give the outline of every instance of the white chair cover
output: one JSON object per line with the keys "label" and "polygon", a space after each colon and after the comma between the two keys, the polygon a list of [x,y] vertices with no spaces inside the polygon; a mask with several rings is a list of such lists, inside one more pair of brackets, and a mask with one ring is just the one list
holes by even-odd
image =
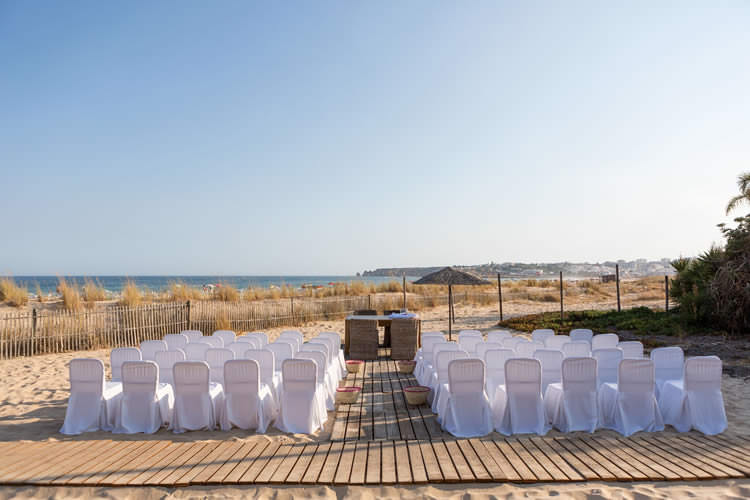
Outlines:
{"label": "white chair cover", "polygon": [[235,358],[234,352],[225,348],[211,348],[206,351],[206,362],[208,363],[210,371],[210,381],[216,383],[223,385],[224,363]]}
{"label": "white chair cover", "polygon": [[550,349],[562,350],[563,345],[572,341],[568,335],[553,335],[545,338],[544,342],[545,348]]}
{"label": "white chair cover", "polygon": [[600,334],[592,336],[592,351],[603,349],[616,348],[619,342],[619,338],[617,334],[611,333],[604,334]]}
{"label": "white chair cover", "polygon": [[324,368],[325,372],[325,381],[327,388],[330,393],[332,398],[335,398],[335,393],[341,378],[338,363],[332,363],[332,358],[329,350],[329,346],[324,339],[317,338],[303,344],[302,351],[314,351],[321,352],[325,357],[325,364]]}
{"label": "white chair cover", "polygon": [[304,337],[302,333],[296,330],[285,330],[287,331],[282,331],[277,340],[283,340],[288,341],[292,340],[296,343],[295,353],[300,350],[304,341]]}
{"label": "white chair cover", "polygon": [[331,411],[335,409],[335,389],[331,390],[331,386],[329,380],[326,369],[326,363],[325,354],[319,351],[304,350],[304,345],[303,348],[295,357],[295,359],[308,359],[314,361],[316,365],[317,373],[316,379],[318,384],[316,391],[323,393],[324,397],[322,398],[324,405],[324,411]]}
{"label": "white chair cover", "polygon": [[460,349],[465,351],[475,356],[477,347],[484,342],[480,333],[472,331],[465,331],[460,333],[458,337],[458,344]]}
{"label": "white chair cover", "polygon": [[643,359],[643,353],[644,349],[643,344],[639,341],[624,341],[618,343],[617,347],[623,351],[623,359]]}
{"label": "white chair cover", "polygon": [[122,386],[121,382],[105,382],[104,364],[101,360],[89,358],[77,358],[72,360],[69,365],[70,394],[63,425],[60,432],[67,435],[73,435],[101,430],[112,430],[114,422],[113,417],[117,400],[121,394]]}
{"label": "white chair cover", "polygon": [[593,331],[589,329],[574,329],[570,331],[570,338],[572,342],[581,341],[585,341],[591,345],[593,335]]}
{"label": "white chair cover", "polygon": [[295,338],[290,336],[280,337],[275,340],[272,344],[285,344],[289,345],[294,356],[297,353],[301,347],[301,343]]}
{"label": "white chair cover", "polygon": [[516,336],[516,337],[507,338],[503,339],[502,344],[503,344],[503,348],[513,350],[515,353],[515,350],[520,343],[528,342],[527,340],[521,337]]}
{"label": "white chair cover", "polygon": [[420,385],[424,385],[425,379],[425,373],[426,367],[432,362],[433,348],[439,343],[445,343],[447,342],[443,336],[425,336],[423,335],[421,348],[417,355],[417,362],[415,366],[414,375]]}
{"label": "white chair cover", "polygon": [[142,360],[149,360],[151,361],[155,360],[155,353],[159,351],[165,351],[169,349],[166,342],[162,340],[148,340],[141,342],[140,347]]}
{"label": "white chair cover", "polygon": [[246,430],[253,429],[260,433],[265,433],[268,426],[276,417],[278,413],[278,409],[270,388],[261,382],[260,369],[259,365],[255,360],[242,359],[228,360],[224,366],[224,407],[222,412],[221,425],[222,430],[230,430],[233,426]]}
{"label": "white chair cover", "polygon": [[121,381],[121,367],[124,362],[129,361],[139,361],[142,359],[140,349],[132,347],[123,347],[121,348],[113,348],[110,354],[111,370],[111,379],[113,382],[117,381]]}
{"label": "white chair cover", "polygon": [[245,352],[249,349],[254,349],[256,344],[255,342],[244,342],[238,341],[232,343],[225,346],[225,348],[231,350],[234,355],[234,359],[243,359]]}
{"label": "white chair cover", "polygon": [[338,386],[338,381],[345,377],[345,370],[342,372],[338,356],[339,347],[331,337],[327,336],[320,336],[320,335],[311,339],[310,343],[323,343],[326,347],[330,373],[337,386]]}
{"label": "white chair cover", "polygon": [[567,343],[563,344],[562,351],[564,358],[575,357],[591,357],[591,347],[589,342],[585,341],[572,341]]}
{"label": "white chair cover", "polygon": [[213,348],[212,344],[202,341],[191,341],[184,349],[185,354],[188,361],[205,361],[205,354],[208,349]]}
{"label": "white chair cover", "polygon": [[190,339],[187,335],[183,334],[166,334],[163,339],[167,344],[168,350],[183,349],[189,343]]}
{"label": "white chair cover", "polygon": [[512,358],[505,362],[505,385],[497,387],[493,404],[493,421],[495,429],[502,434],[509,435],[520,433],[535,433],[541,435],[547,434],[547,428],[541,391],[542,367],[540,361],[536,359],[520,358]]}
{"label": "white chair cover", "polygon": [[288,359],[292,359],[294,357],[292,344],[288,342],[272,342],[264,348],[274,353],[275,367],[277,371],[281,371],[281,368],[284,361]]}
{"label": "white chair cover", "polygon": [[225,344],[223,338],[219,336],[215,336],[204,336],[200,341],[200,342],[209,344],[213,348],[223,348]]}
{"label": "white chair cover", "polygon": [[187,360],[184,350],[176,349],[176,350],[160,351],[156,353],[155,361],[159,369],[158,374],[160,383],[167,384],[173,384],[174,380],[173,375],[173,367],[175,363]]}
{"label": "white chair cover", "polygon": [[650,358],[654,363],[655,371],[656,393],[659,399],[662,387],[668,381],[675,381],[682,382],[684,373],[684,353],[681,347],[674,346],[672,347],[663,347],[653,349],[650,354]]}
{"label": "white chair cover", "polygon": [[218,330],[213,332],[212,336],[215,337],[221,338],[224,346],[226,346],[236,341],[236,335],[234,331],[228,330]]}
{"label": "white chair cover", "polygon": [[679,432],[686,432],[693,428],[707,435],[719,434],[725,431],[727,427],[727,419],[721,387],[722,373],[722,362],[718,357],[714,356],[689,357],[685,363],[684,381],[674,380],[667,381],[663,387],[659,403],[664,419],[664,423],[671,425]]}
{"label": "white chair cover", "polygon": [[477,359],[458,359],[450,362],[448,368],[449,383],[448,388],[449,393],[447,407],[441,418],[441,425],[445,430],[458,437],[477,437],[489,434],[492,430],[491,408],[484,390],[484,361]]}
{"label": "white chair cover", "polygon": [[461,335],[468,336],[477,336],[481,337],[482,335],[480,330],[472,329],[466,329],[464,330],[460,330],[459,333],[459,338]]}
{"label": "white chair cover", "polygon": [[437,344],[433,347],[431,356],[426,362],[423,374],[424,379],[421,385],[428,386],[435,375],[436,369],[435,361],[436,361],[438,353],[444,351],[450,351],[463,350],[457,342],[442,342]]}
{"label": "white chair cover", "polygon": [[532,340],[544,343],[545,339],[548,337],[554,336],[555,334],[554,330],[550,329],[536,329],[532,331],[531,338]]}
{"label": "white chair cover", "polygon": [[592,355],[597,361],[597,386],[600,387],[605,383],[617,383],[618,379],[618,373],[619,365],[623,358],[622,351],[618,348],[608,348],[606,349],[598,349],[593,351]]}
{"label": "white chair cover", "polygon": [[542,368],[542,384],[541,393],[544,395],[549,385],[553,383],[560,383],[562,380],[562,369],[563,355],[561,351],[554,349],[540,349],[535,351],[534,358],[540,361]]}
{"label": "white chair cover", "polygon": [[545,411],[547,419],[554,427],[562,432],[584,431],[594,432],[598,426],[597,378],[596,359],[588,357],[572,357],[562,360],[562,383],[555,383],[548,386],[544,396]]}
{"label": "white chair cover", "polygon": [[276,370],[275,360],[275,356],[272,350],[266,348],[258,350],[250,349],[245,352],[242,358],[256,361],[259,365],[260,369],[260,377],[261,383],[267,385],[270,389],[274,398],[276,408],[278,409],[280,399],[279,399],[281,383],[281,372]]}
{"label": "white chair cover", "polygon": [[503,339],[512,337],[512,334],[510,332],[503,330],[491,330],[487,334],[486,342],[490,343],[494,342],[502,344]]}
{"label": "white chair cover", "polygon": [[544,344],[536,341],[530,342],[519,342],[516,347],[515,352],[516,357],[523,358],[534,358],[534,352],[545,348]]}
{"label": "white chair cover", "polygon": [[476,357],[480,359],[485,360],[485,355],[486,351],[493,349],[502,349],[503,347],[501,342],[484,342],[477,345],[476,350]]}
{"label": "white chair cover", "polygon": [[209,377],[210,370],[207,361],[187,361],[176,363],[173,368],[175,400],[171,423],[169,428],[176,433],[180,433],[190,430],[214,430],[221,421],[223,405],[223,387],[219,384],[211,383]]}
{"label": "white chair cover", "polygon": [[260,348],[264,348],[269,342],[268,337],[265,333],[261,332],[249,332],[242,336],[246,338],[255,339],[260,344]]}
{"label": "white chair cover", "polygon": [[285,432],[310,434],[322,429],[327,419],[327,414],[325,410],[325,396],[322,392],[317,390],[317,368],[314,361],[307,359],[286,359],[282,365],[282,383],[280,399],[280,412],[275,424],[278,429]]}
{"label": "white chair cover", "polygon": [[441,419],[441,415],[445,413],[449,396],[448,364],[455,359],[464,359],[470,357],[466,351],[458,350],[460,351],[441,351],[437,354],[436,363],[436,371],[430,384],[432,401],[432,412],[436,414],[439,422]]}
{"label": "white chair cover", "polygon": [[619,364],[618,383],[605,383],[599,387],[598,402],[601,427],[612,429],[628,437],[638,431],[654,432],[663,430],[664,426],[662,416],[654,392],[654,366],[651,360],[624,359]]}
{"label": "white chair cover", "polygon": [[244,336],[238,336],[235,343],[241,343],[246,344],[246,348],[251,349],[260,349],[266,344],[262,344],[260,340],[256,337]]}
{"label": "white chair cover", "polygon": [[320,332],[318,336],[328,338],[333,342],[334,346],[334,352],[338,358],[338,362],[340,366],[342,377],[346,376],[347,371],[345,362],[344,351],[341,347],[341,337],[338,333],[334,332]]}
{"label": "white chair cover", "polygon": [[[122,393],[115,407],[114,426],[113,433],[145,433],[152,434],[156,432],[164,425],[168,425],[170,421],[174,402],[174,393],[171,385],[164,383],[159,383],[159,367],[155,361],[131,361],[124,363],[122,368],[123,384]],[[157,357],[161,354],[168,351],[159,351]]]}
{"label": "white chair cover", "polygon": [[510,349],[493,349],[487,351],[484,357],[486,374],[485,377],[485,388],[489,401],[493,403],[497,387],[505,384],[505,362],[509,359],[515,357],[515,352]]}
{"label": "white chair cover", "polygon": [[190,343],[197,340],[201,340],[203,338],[203,334],[201,331],[197,330],[184,330],[179,333],[186,335],[189,339]]}

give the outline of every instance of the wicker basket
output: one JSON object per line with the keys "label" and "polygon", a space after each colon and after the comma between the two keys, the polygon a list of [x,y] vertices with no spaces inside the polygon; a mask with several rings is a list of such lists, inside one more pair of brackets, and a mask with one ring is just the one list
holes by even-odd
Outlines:
{"label": "wicker basket", "polygon": [[431,390],[429,387],[423,386],[410,386],[404,388],[404,392],[406,400],[409,405],[417,406],[422,405],[426,403],[427,397]]}
{"label": "wicker basket", "polygon": [[397,363],[398,369],[401,374],[413,374],[416,364],[416,360],[398,360]]}
{"label": "wicker basket", "polygon": [[361,387],[354,386],[349,386],[347,387],[343,387],[337,388],[336,395],[336,403],[341,404],[352,404],[356,402],[361,391]]}
{"label": "wicker basket", "polygon": [[356,374],[361,372],[365,364],[363,360],[346,360],[346,366],[348,373],[352,373]]}

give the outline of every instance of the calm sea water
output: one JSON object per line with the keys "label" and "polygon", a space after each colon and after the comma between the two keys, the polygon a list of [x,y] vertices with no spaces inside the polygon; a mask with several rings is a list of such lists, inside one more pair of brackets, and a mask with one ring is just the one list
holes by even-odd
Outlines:
{"label": "calm sea water", "polygon": [[[166,289],[174,282],[181,282],[196,287],[200,287],[210,284],[228,284],[240,289],[245,289],[251,286],[267,288],[274,286],[288,285],[297,288],[303,285],[318,285],[327,286],[331,283],[349,283],[353,281],[358,281],[377,284],[394,280],[400,281],[400,278],[386,277],[328,276],[86,276],[65,276],[66,281],[83,284],[85,279],[89,278],[97,282],[108,291],[115,293],[120,292],[127,281],[132,280],[139,288],[152,291],[161,291]],[[31,293],[35,293],[37,282],[44,294],[55,293],[58,283],[58,276],[13,276],[16,282],[26,286]],[[406,277],[410,281],[415,281],[417,277]]]}

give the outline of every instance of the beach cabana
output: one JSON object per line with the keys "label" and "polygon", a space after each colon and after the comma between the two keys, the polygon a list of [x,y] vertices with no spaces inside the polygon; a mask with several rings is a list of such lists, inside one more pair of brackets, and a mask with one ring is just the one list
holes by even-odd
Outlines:
{"label": "beach cabana", "polygon": [[445,268],[425,276],[415,282],[416,285],[448,285],[448,291],[449,332],[449,339],[452,339],[452,318],[453,304],[452,285],[466,285],[470,286],[481,285],[488,285],[491,283],[472,274],[449,267]]}

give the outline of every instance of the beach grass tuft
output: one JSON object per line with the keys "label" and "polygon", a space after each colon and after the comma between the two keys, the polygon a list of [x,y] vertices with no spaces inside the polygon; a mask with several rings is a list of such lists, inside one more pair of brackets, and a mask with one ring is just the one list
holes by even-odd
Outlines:
{"label": "beach grass tuft", "polygon": [[83,305],[83,302],[80,291],[76,285],[68,283],[64,278],[60,277],[58,280],[58,291],[62,297],[63,309],[70,311],[77,311],[81,309]]}
{"label": "beach grass tuft", "polygon": [[120,304],[130,307],[139,305],[143,301],[143,297],[141,293],[135,284],[132,280],[128,280],[122,290]]}
{"label": "beach grass tuft", "polygon": [[24,287],[17,285],[13,279],[9,277],[0,279],[0,301],[4,301],[14,307],[20,307],[25,306],[28,302],[29,298],[28,290]]}

